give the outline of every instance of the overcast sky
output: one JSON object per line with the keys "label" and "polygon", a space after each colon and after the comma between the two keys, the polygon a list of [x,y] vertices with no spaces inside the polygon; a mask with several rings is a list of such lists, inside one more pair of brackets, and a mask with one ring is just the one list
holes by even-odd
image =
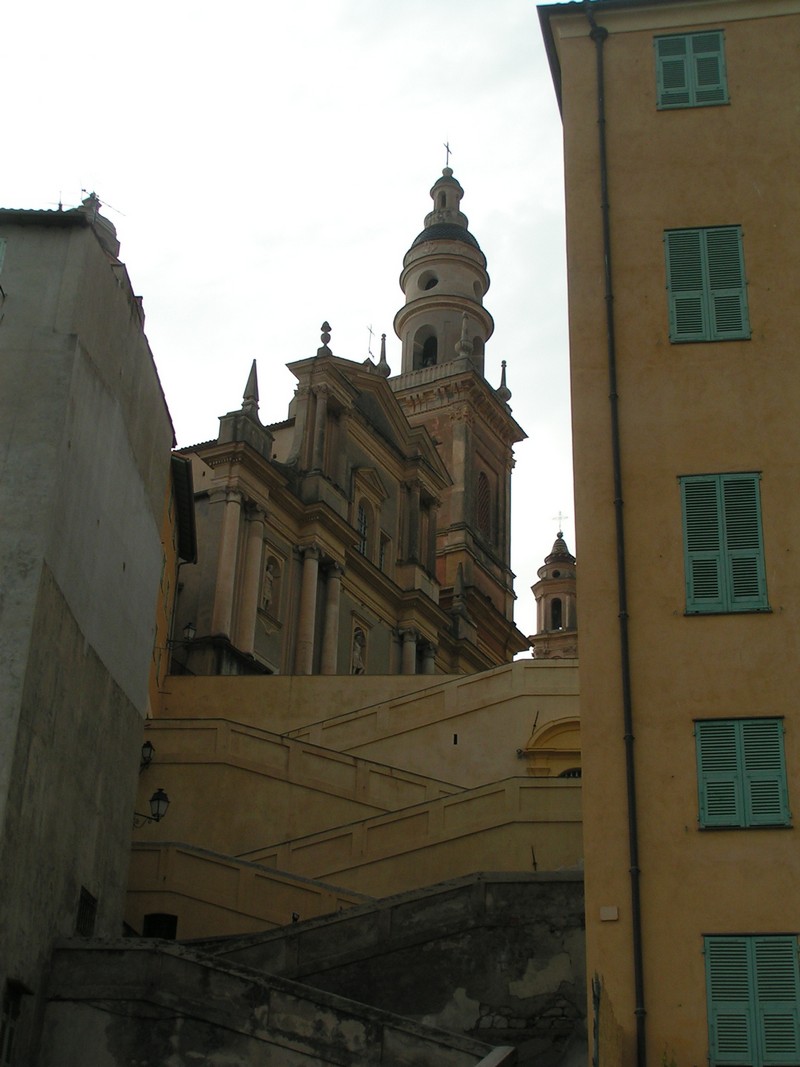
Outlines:
{"label": "overcast sky", "polygon": [[515,451],[512,564],[516,573],[517,623],[526,635],[536,628],[531,584],[557,533],[559,512],[570,548],[575,552],[571,474],[561,126],[533,0],[276,0],[85,2],[69,7],[51,0],[8,6],[3,16],[4,163],[0,176],[0,206],[42,208],[79,205],[83,190],[95,190],[117,231],[135,291],[144,297],[146,327],[181,447],[217,436],[218,416],[238,407],[252,358],[258,361],[262,421],[285,419],[295,380],[284,365],[317,351],[321,321],[330,321],[334,354],[361,362],[386,332],[389,364],[399,373],[401,349],[391,324],[403,298],[398,283],[403,257],[431,207],[429,191],[445,163],[444,141],[452,147],[451,165],[465,192],[462,207],[487,258],[492,284],[484,302],[497,324],[486,350],[486,377],[497,386],[505,358],[514,414],[529,436]]}

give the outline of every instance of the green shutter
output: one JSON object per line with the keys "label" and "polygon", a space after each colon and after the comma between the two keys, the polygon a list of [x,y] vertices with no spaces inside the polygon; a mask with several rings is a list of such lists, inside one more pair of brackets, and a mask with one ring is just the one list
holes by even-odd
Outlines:
{"label": "green shutter", "polygon": [[694,93],[693,103],[698,106],[724,103],[728,100],[724,60],[723,37],[721,31],[693,34],[690,39],[692,61],[691,66]]}
{"label": "green shutter", "polygon": [[738,225],[715,228],[668,230],[664,236],[669,307],[670,341],[677,342],[746,339],[750,337],[741,229]]}
{"label": "green shutter", "polygon": [[741,741],[736,722],[727,720],[700,721],[695,724],[700,816],[700,824],[704,827],[736,827],[744,825],[744,807],[742,793],[741,764]]}
{"label": "green shutter", "polygon": [[698,230],[677,230],[665,232],[665,247],[667,266],[667,282],[669,297],[670,341],[685,341],[706,340],[709,332],[703,263],[703,251],[702,232]]}
{"label": "green shutter", "polygon": [[783,742],[783,722],[779,719],[753,719],[740,722],[745,823],[749,826],[768,825],[788,825],[791,817],[789,809]]}
{"label": "green shutter", "polygon": [[724,517],[724,545],[726,556],[726,575],[729,598],[728,610],[751,610],[768,607],[764,566],[758,476],[751,474],[721,476]]}
{"label": "green shutter", "polygon": [[685,478],[681,480],[683,511],[687,612],[715,612],[725,610],[723,563],[718,482],[716,476]]}
{"label": "green shutter", "polygon": [[710,339],[749,338],[750,332],[747,308],[740,226],[714,228],[704,231],[706,249],[710,313]]}
{"label": "green shutter", "polygon": [[684,538],[687,613],[705,613],[768,610],[758,474],[743,474],[688,476],[680,479]]}
{"label": "green shutter", "polygon": [[728,99],[724,54],[724,42],[722,31],[711,31],[704,33],[659,37],[654,42],[656,57],[657,87],[657,105],[660,109],[692,107],[726,103]]}
{"label": "green shutter", "polygon": [[744,937],[707,937],[705,942],[710,1054],[711,1067],[718,1065],[752,1067],[756,1064],[757,1035],[750,977],[750,956],[748,939]]}
{"label": "green shutter", "polygon": [[800,1027],[798,1023],[798,995],[800,988],[798,977],[797,944],[795,937],[758,937],[750,939],[755,979],[754,998],[758,1021],[758,1036],[762,1063],[767,1067],[775,1065],[797,1065],[800,1060]]}
{"label": "green shutter", "polygon": [[658,108],[679,107],[690,106],[691,100],[688,46],[687,37],[664,37],[655,39],[658,97]]}

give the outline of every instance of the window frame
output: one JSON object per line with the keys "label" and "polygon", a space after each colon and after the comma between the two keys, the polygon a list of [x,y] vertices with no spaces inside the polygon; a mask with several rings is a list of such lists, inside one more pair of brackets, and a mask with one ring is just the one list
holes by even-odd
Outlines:
{"label": "window frame", "polygon": [[719,226],[666,229],[663,234],[668,302],[669,338],[671,343],[686,343],[751,339],[742,228],[739,224]]}
{"label": "window frame", "polygon": [[797,934],[705,935],[703,941],[706,977],[706,1004],[709,1035],[709,1067],[719,1067],[739,1064],[751,1067],[772,1067],[797,1063],[800,1056],[800,1014],[797,1009],[800,998],[800,976]]}
{"label": "window frame", "polygon": [[793,824],[789,802],[784,740],[784,720],[780,715],[730,719],[703,719],[694,721],[698,794],[698,822],[701,829],[743,829],[788,827]]}
{"label": "window frame", "polygon": [[732,472],[728,473],[680,476],[686,607],[686,615],[770,612],[767,589],[760,490],[760,472]]}
{"label": "window frame", "polygon": [[[657,103],[657,110],[670,110],[725,105],[730,102],[725,54],[725,36],[723,30],[706,30],[691,33],[660,35],[653,40],[655,54]],[[706,43],[710,44],[714,38],[716,47],[701,47]],[[671,45],[674,49],[671,54],[667,51]],[[712,64],[717,68],[714,72],[710,69]],[[677,45],[684,45],[682,52]]]}

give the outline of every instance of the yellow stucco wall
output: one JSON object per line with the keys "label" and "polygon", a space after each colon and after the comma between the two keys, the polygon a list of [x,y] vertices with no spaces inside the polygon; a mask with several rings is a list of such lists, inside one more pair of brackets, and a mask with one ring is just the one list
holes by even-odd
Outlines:
{"label": "yellow stucco wall", "polygon": [[[791,801],[800,793],[795,681],[800,576],[794,563],[800,499],[791,489],[800,440],[800,391],[794,342],[800,326],[796,296],[800,251],[781,236],[796,212],[794,177],[800,165],[795,108],[785,88],[796,81],[800,33],[800,6],[793,0],[665,4],[596,14],[610,34],[604,46],[614,291],[641,877],[646,1026],[651,1063],[668,1049],[678,1065],[705,1063],[708,1047],[702,934],[800,931],[796,886],[800,861],[793,830],[699,831],[693,719],[705,717],[786,716],[786,756]],[[620,676],[619,632],[598,160],[595,48],[582,12],[552,18],[563,76],[577,538],[580,556],[582,723],[588,967],[601,972],[624,1035],[622,1062],[633,1062],[634,1007],[628,833]],[[759,471],[770,613],[686,617],[678,475],[732,471]],[[752,339],[709,344],[670,344],[662,236],[664,229],[731,224],[742,226]],[[730,101],[726,106],[656,111],[653,35],[703,29],[724,29]]]}

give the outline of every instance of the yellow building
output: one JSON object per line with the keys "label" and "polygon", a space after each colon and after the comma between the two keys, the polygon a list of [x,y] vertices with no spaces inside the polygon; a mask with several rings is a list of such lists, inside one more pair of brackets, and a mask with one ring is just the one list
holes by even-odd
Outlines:
{"label": "yellow building", "polygon": [[594,981],[595,1061],[604,1064],[800,1064],[797,857],[791,809],[800,795],[800,727],[795,692],[800,574],[794,561],[800,506],[793,480],[800,439],[795,341],[800,329],[796,178],[800,164],[797,94],[800,4],[793,0],[598,0],[590,4],[545,5],[539,9],[564,126],[577,540],[580,548],[581,666],[588,972]]}

